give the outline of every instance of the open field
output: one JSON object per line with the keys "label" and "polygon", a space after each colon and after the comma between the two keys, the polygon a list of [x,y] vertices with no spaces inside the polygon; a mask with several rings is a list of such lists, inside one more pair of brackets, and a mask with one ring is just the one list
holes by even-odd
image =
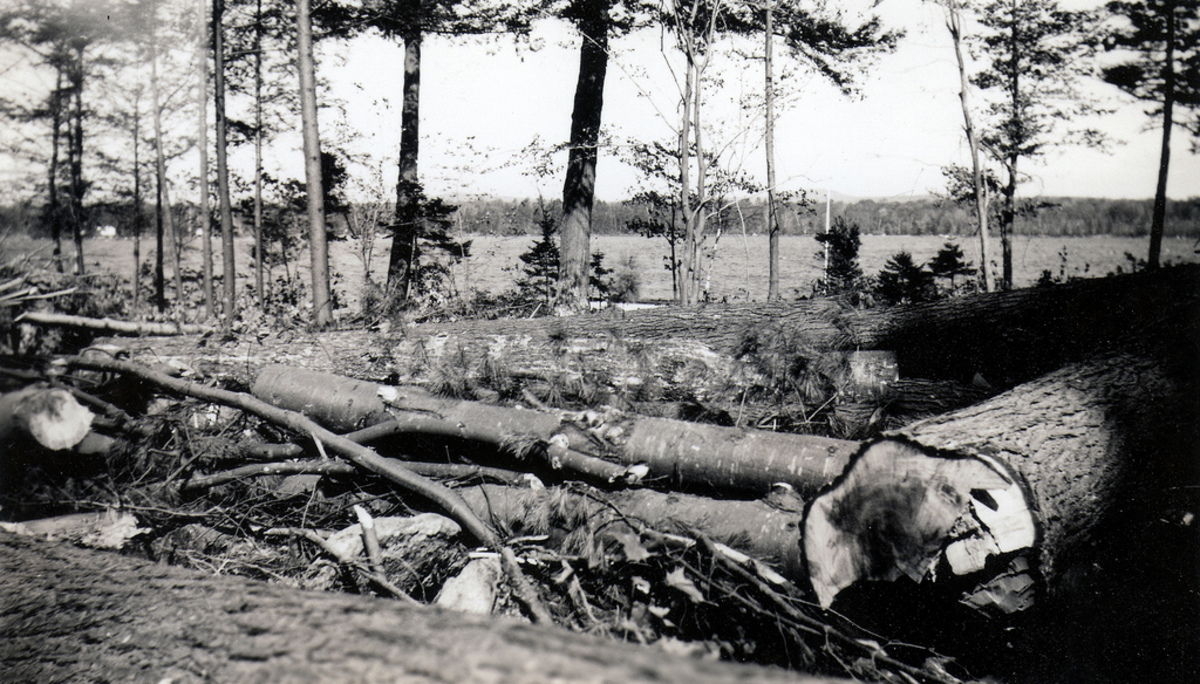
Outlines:
{"label": "open field", "polygon": [[[1130,266],[1126,252],[1144,259],[1148,239],[1110,236],[1076,237],[1016,237],[1014,247],[1016,285],[1022,287],[1035,283],[1044,269],[1056,275],[1096,277]],[[767,291],[767,237],[760,235],[726,235],[717,243],[713,258],[706,261],[712,298],[734,301],[762,301]],[[469,236],[473,241],[472,256],[454,268],[455,287],[465,296],[477,291],[498,292],[510,287],[521,265],[518,257],[536,241],[535,236],[481,236]],[[601,235],[593,238],[593,250],[603,252],[609,268],[631,263],[641,279],[640,298],[645,301],[669,300],[672,294],[669,273],[663,266],[669,248],[664,240],[639,237]],[[867,236],[862,237],[861,262],[865,274],[876,274],[893,253],[908,250],[920,263],[930,259],[947,240],[959,244],[972,264],[979,265],[977,241],[970,239],[934,236]],[[786,236],[782,238],[782,289],[786,299],[807,295],[820,274],[819,245],[811,236]],[[95,238],[85,241],[85,258],[90,271],[132,274],[132,240]],[[331,260],[340,299],[352,307],[356,304],[363,269],[350,242],[331,243]],[[49,241],[10,236],[0,240],[0,264],[22,258],[47,259],[50,254]],[[1200,262],[1199,246],[1194,238],[1167,237],[1163,246],[1163,262]],[[249,282],[251,275],[250,238],[237,238],[238,273]],[[382,279],[390,240],[377,241],[373,277]],[[198,270],[200,250],[198,239],[185,245],[185,268]],[[307,279],[308,255],[304,253],[291,265]],[[143,241],[143,261],[153,261],[153,242]],[[275,267],[273,277],[284,276],[282,267]],[[73,256],[73,246],[64,247],[68,256]],[[992,249],[999,251],[998,239]]]}

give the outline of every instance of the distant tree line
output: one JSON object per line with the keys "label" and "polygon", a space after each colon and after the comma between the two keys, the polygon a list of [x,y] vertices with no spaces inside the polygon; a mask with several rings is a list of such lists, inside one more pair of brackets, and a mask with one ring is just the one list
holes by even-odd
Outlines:
{"label": "distant tree line", "polygon": [[[1150,229],[1154,200],[1087,198],[1045,198],[1048,207],[1030,216],[1018,216],[1015,220],[1016,235],[1081,236],[1103,235],[1145,236]],[[854,202],[832,202],[832,215],[861,226],[862,232],[869,235],[970,235],[976,226],[968,208],[940,198],[902,201],[861,200]],[[538,204],[536,200],[481,199],[460,202],[458,218],[459,229],[467,233],[501,235],[534,234],[537,230]],[[649,218],[649,211],[645,206],[619,202],[597,201],[593,211],[593,233],[598,234],[623,234],[636,232],[632,227]],[[740,211],[727,210],[721,214],[722,229],[727,232],[761,234],[767,233],[765,203],[760,200],[741,202]],[[779,210],[781,232],[786,235],[812,235],[824,232],[824,212],[790,205]],[[1169,235],[1200,235],[1200,198],[1169,203],[1164,231]],[[550,208],[557,209],[555,203],[547,203]]]}

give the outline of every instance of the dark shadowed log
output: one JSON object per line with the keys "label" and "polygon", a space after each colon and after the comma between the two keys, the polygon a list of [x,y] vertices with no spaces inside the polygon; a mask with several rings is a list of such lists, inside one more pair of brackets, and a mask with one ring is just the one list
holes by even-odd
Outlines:
{"label": "dark shadowed log", "polygon": [[436,385],[447,373],[481,378],[502,374],[527,380],[586,381],[632,395],[715,397],[755,379],[753,365],[743,360],[747,341],[763,336],[786,339],[813,351],[874,349],[895,350],[901,377],[970,382],[977,376],[1000,390],[1035,378],[1068,362],[1081,360],[1200,299],[1200,266],[1189,265],[1130,275],[1078,281],[1052,287],[980,294],[917,306],[856,310],[830,300],[638,310],[558,318],[426,324],[388,333],[353,331],[317,334],[296,333],[227,342],[196,336],[105,340],[147,362],[176,362],[203,374],[230,377],[248,386],[256,370],[274,362],[381,382]]}
{"label": "dark shadowed log", "polygon": [[218,577],[102,552],[96,552],[0,533],[0,606],[0,668],[6,681],[295,682],[338,681],[373,682],[702,682],[809,682],[834,681],[781,671],[674,656],[657,649],[599,640],[568,632],[509,621],[409,606],[394,601],[333,593],[309,592],[233,577]]}
{"label": "dark shadowed log", "polygon": [[1200,421],[1194,377],[1195,340],[1167,341],[1173,359],[1185,358],[1181,365],[1149,356],[1123,354],[1072,365],[969,408],[919,422],[866,446],[852,461],[843,477],[811,503],[804,522],[804,548],[812,585],[823,606],[829,606],[843,589],[866,580],[894,581],[902,577],[964,589],[960,600],[985,612],[1010,613],[1026,610],[1041,598],[1069,594],[1073,584],[1107,564],[1103,541],[1112,530],[1152,517],[1150,505],[1171,488],[1199,485],[1196,431]]}
{"label": "dark shadowed log", "polygon": [[[674,533],[700,533],[769,564],[792,581],[802,581],[800,522],[803,501],[785,488],[772,493],[765,501],[723,500],[643,489],[606,493],[594,491],[581,493],[562,488],[536,490],[487,484],[462,488],[458,491],[478,515],[517,535],[548,534],[561,543],[564,537],[578,545],[611,542],[641,531],[630,526],[627,521],[637,521],[659,532]],[[563,553],[590,556],[591,548],[566,548]]]}
{"label": "dark shadowed log", "polygon": [[473,441],[521,456],[540,450],[553,467],[585,474],[590,481],[633,482],[643,479],[676,487],[765,494],[775,483],[788,483],[803,495],[815,492],[838,476],[857,443],[821,437],[702,425],[658,418],[647,418],[616,412],[551,413],[439,398],[417,389],[381,386],[303,369],[269,365],[256,379],[254,395],[279,407],[297,411],[342,430],[385,418],[389,409],[398,431]]}

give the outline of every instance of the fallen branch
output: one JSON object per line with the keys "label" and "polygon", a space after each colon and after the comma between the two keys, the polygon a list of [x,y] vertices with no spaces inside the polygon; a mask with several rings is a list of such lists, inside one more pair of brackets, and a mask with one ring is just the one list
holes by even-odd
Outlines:
{"label": "fallen branch", "polygon": [[[362,469],[352,464],[337,460],[304,460],[253,464],[206,475],[194,475],[181,485],[181,492],[192,492],[205,490],[232,482],[261,476],[308,474],[350,476],[362,474]],[[399,461],[398,465],[426,477],[462,479],[480,478],[512,485],[519,484],[525,476],[516,472],[495,468],[464,464],[444,464],[407,461]]]}
{"label": "fallen branch", "polygon": [[135,322],[104,318],[95,318],[47,312],[28,311],[17,317],[14,322],[20,322],[47,326],[81,328],[103,333],[131,336],[159,336],[202,335],[214,332],[214,328],[208,325],[167,322]]}
{"label": "fallen branch", "polygon": [[304,539],[316,545],[340,564],[354,570],[395,598],[413,605],[420,605],[417,601],[387,579],[385,575],[376,568],[369,568],[355,559],[344,554],[330,544],[313,530],[298,528],[275,528],[264,531],[266,536],[275,536],[286,535]]}
{"label": "fallen branch", "polygon": [[[504,558],[506,547],[493,530],[485,523],[451,490],[411,471],[393,460],[381,457],[372,450],[333,433],[299,413],[279,408],[246,394],[211,388],[175,378],[134,363],[106,358],[75,356],[62,359],[63,364],[72,367],[130,375],[177,393],[210,402],[234,407],[300,434],[311,434],[329,449],[363,469],[381,476],[431,501],[484,545],[500,552]],[[513,557],[514,562],[506,564],[510,580],[521,599],[534,601],[526,605],[535,621],[552,622],[549,614],[533,594],[512,553],[509,549],[507,555]]]}

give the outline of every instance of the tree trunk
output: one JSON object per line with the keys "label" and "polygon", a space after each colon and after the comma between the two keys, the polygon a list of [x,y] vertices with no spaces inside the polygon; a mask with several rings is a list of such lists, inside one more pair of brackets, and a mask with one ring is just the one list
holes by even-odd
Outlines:
{"label": "tree trunk", "polygon": [[[764,494],[779,482],[790,485],[802,496],[812,494],[833,480],[841,471],[857,444],[828,438],[730,428],[629,415],[613,411],[602,414],[553,414],[436,397],[416,389],[387,387],[293,367],[276,365],[264,368],[253,385],[254,396],[280,408],[301,412],[329,429],[345,432],[394,418],[400,426],[399,431],[483,444],[514,458],[537,452],[554,468],[570,469],[571,462],[597,460],[617,465],[608,472],[600,468],[584,474],[594,482],[601,473],[609,484],[642,481],[683,489]],[[433,447],[435,454],[444,453],[445,447],[440,443]]]}
{"label": "tree trunk", "polygon": [[852,461],[841,480],[811,503],[804,520],[804,551],[812,585],[822,605],[828,608],[843,589],[865,580],[894,581],[902,578],[947,587],[948,595],[985,613],[1008,614],[1027,610],[1043,599],[1057,600],[1106,564],[1105,540],[1162,512],[1154,505],[1169,488],[1200,485],[1195,457],[1198,421],[1193,361],[1177,347],[1167,357],[1118,355],[1070,365],[983,403],[909,426],[865,447]]}
{"label": "tree trunk", "polygon": [[419,132],[420,70],[422,35],[419,30],[404,37],[405,50],[403,96],[401,118],[401,142],[399,155],[396,211],[388,269],[387,286],[388,292],[406,302],[411,295],[419,257],[418,240],[422,231],[422,220],[420,207],[421,193],[418,169],[419,151]]}
{"label": "tree trunk", "polygon": [[255,294],[260,308],[266,302],[264,266],[263,213],[263,162],[264,132],[262,88],[263,84],[262,37],[264,29],[263,23],[262,0],[256,0],[256,14],[254,48],[255,53],[254,108],[255,123],[254,144],[255,173],[253,207],[253,226],[255,246]]}
{"label": "tree trunk", "polygon": [[[560,541],[566,535],[600,544],[640,532],[629,523],[636,520],[659,532],[689,535],[701,534],[769,564],[782,575],[794,581],[804,581],[799,522],[804,501],[783,489],[765,501],[721,499],[643,489],[614,492],[588,490],[584,493],[564,487],[538,490],[525,487],[485,484],[459,488],[460,496],[482,517],[489,518],[515,534],[550,534],[552,540]],[[579,527],[586,527],[587,535],[565,527],[550,530],[534,529],[548,521],[563,520],[580,521]],[[595,548],[559,548],[563,554],[590,556]]]}
{"label": "tree trunk", "polygon": [[215,315],[215,296],[213,284],[213,253],[211,212],[209,201],[207,100],[208,88],[207,47],[209,38],[206,8],[206,0],[197,0],[197,56],[196,73],[198,81],[198,141],[199,169],[198,176],[200,225],[202,246],[202,290],[204,302],[204,320],[212,320]]}
{"label": "tree trunk", "polygon": [[224,325],[230,327],[236,312],[236,283],[235,250],[228,164],[227,159],[228,136],[225,103],[225,67],[223,20],[225,0],[213,0],[212,23],[214,63],[214,95],[218,196],[223,251]]}
{"label": "tree trunk", "polygon": [[969,102],[969,81],[962,49],[962,26],[960,8],[957,0],[951,0],[945,5],[948,16],[947,26],[952,37],[960,80],[960,99],[965,129],[971,153],[976,216],[979,234],[981,262],[980,272],[981,282],[985,292],[992,292],[995,288],[990,261],[991,254],[988,230],[988,199],[980,157],[978,134],[975,130]]}
{"label": "tree trunk", "polygon": [[1170,157],[1170,142],[1173,125],[1173,108],[1176,96],[1175,89],[1176,76],[1175,69],[1176,10],[1175,2],[1165,2],[1166,22],[1165,56],[1163,64],[1163,127],[1159,167],[1150,232],[1150,241],[1147,265],[1148,269],[1157,269],[1160,264],[1161,246],[1164,232],[1167,198],[1166,194]]}
{"label": "tree trunk", "polygon": [[581,36],[580,63],[573,108],[569,147],[569,157],[563,192],[563,216],[561,228],[559,291],[562,304],[571,310],[584,311],[588,307],[591,257],[590,238],[603,99],[608,57],[608,16],[610,0],[579,0],[578,5],[583,15],[576,23]]}
{"label": "tree trunk", "polygon": [[83,248],[83,233],[85,221],[83,200],[86,192],[82,171],[84,134],[83,129],[84,110],[83,105],[84,70],[84,48],[81,44],[76,49],[71,70],[74,105],[72,128],[70,137],[71,211],[71,224],[76,256],[76,275],[85,275],[85,264]]}
{"label": "tree trunk", "polygon": [[767,206],[766,213],[769,242],[769,260],[768,301],[780,300],[780,227],[778,221],[775,192],[776,192],[774,132],[775,126],[773,58],[774,20],[774,5],[768,4],[765,9],[765,46],[764,51],[765,93],[765,140],[767,196]]}
{"label": "tree trunk", "polygon": [[300,87],[305,165],[313,298],[313,325],[318,329],[328,327],[332,321],[324,200],[321,169],[321,157],[315,87],[315,70],[312,41],[311,0],[298,0],[297,21]]}
{"label": "tree trunk", "polygon": [[63,113],[66,106],[63,85],[65,75],[63,66],[57,66],[55,88],[52,98],[52,118],[51,157],[48,173],[48,208],[52,239],[54,244],[52,255],[55,267],[59,273],[63,273],[62,252],[62,211],[58,194],[59,178],[59,153],[62,136]]}
{"label": "tree trunk", "polygon": [[893,350],[896,354],[901,379],[951,380],[1003,390],[1142,335],[1155,326],[1181,321],[1184,308],[1200,299],[1200,266],[1181,266],[1159,271],[1072,282],[1052,287],[981,294],[914,306],[860,310],[847,309],[834,300],[702,307],[698,309],[665,308],[530,320],[473,321],[416,326],[395,337],[362,331],[345,331],[314,336],[292,335],[285,342],[268,339],[253,345],[184,338],[156,340],[153,345],[123,343],[134,357],[154,362],[172,357],[200,373],[224,375],[248,386],[255,370],[269,363],[304,363],[307,368],[376,381],[418,385],[435,381],[441,371],[451,369],[485,385],[487,374],[499,371],[524,383],[562,383],[581,379],[636,398],[639,394],[693,396],[702,400],[755,381],[755,343],[777,336],[799,343],[809,357],[831,350]]}
{"label": "tree trunk", "polygon": [[133,189],[132,193],[133,213],[133,268],[130,281],[132,283],[133,297],[132,307],[134,311],[139,311],[141,300],[141,242],[144,226],[144,220],[141,191],[140,138],[141,123],[140,112],[141,92],[139,88],[135,93],[134,104],[132,152],[133,156]]}
{"label": "tree trunk", "polygon": [[309,592],[237,577],[219,577],[105,552],[96,552],[0,533],[0,566],[7,580],[0,584],[0,603],[7,607],[0,625],[0,665],[11,679],[24,681],[113,680],[164,679],[184,683],[208,681],[262,681],[459,682],[497,680],[509,682],[578,681],[665,682],[828,682],[793,673],[670,655],[661,650],[608,641],[522,623],[409,606],[395,601],[334,593]]}

